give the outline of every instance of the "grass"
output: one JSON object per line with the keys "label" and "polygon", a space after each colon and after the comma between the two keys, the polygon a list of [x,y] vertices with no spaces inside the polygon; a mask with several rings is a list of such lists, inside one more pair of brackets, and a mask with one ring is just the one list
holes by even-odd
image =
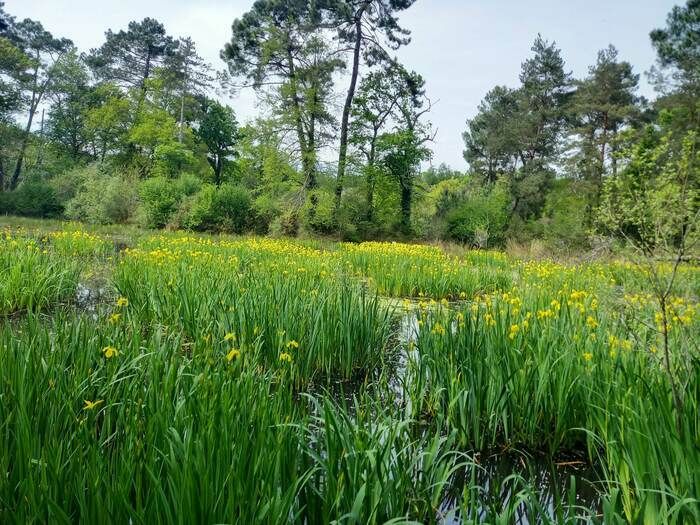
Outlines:
{"label": "grass", "polygon": [[15,236],[7,233],[0,233],[0,317],[23,311],[36,311],[55,303],[70,298],[75,292],[79,275],[79,265],[60,254],[49,253],[45,246],[31,238]]}
{"label": "grass", "polygon": [[[694,523],[700,521],[700,369],[697,358],[697,267],[684,266],[672,301],[671,370],[684,391],[681,409],[673,402],[668,371],[661,357],[657,314],[643,268],[620,260],[568,265],[545,261],[519,261],[502,254],[451,250],[450,255],[435,247],[377,243],[354,245],[324,242],[161,234],[106,229],[91,232],[72,225],[32,222],[4,231],[0,239],[0,301],[5,315],[0,330],[0,522],[265,523],[430,523],[453,518],[466,523],[512,523],[520,519],[544,523]],[[74,299],[77,284],[89,281],[96,268],[111,290],[94,311],[83,312]],[[555,464],[573,462],[597,471],[593,498],[581,499],[581,479],[571,474],[545,488],[542,472],[567,473]],[[493,456],[517,459],[494,471],[483,458]]]}

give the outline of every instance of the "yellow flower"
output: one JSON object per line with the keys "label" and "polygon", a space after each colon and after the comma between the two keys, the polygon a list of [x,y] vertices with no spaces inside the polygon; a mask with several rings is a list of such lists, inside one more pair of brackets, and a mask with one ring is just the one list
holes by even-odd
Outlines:
{"label": "yellow flower", "polygon": [[288,342],[287,341],[286,347],[289,348],[295,348],[295,349],[299,348],[299,344],[296,340],[292,340]]}
{"label": "yellow flower", "polygon": [[84,405],[83,410],[89,411],[94,409],[99,405],[103,403],[103,401],[101,400],[94,401],[84,400]]}
{"label": "yellow flower", "polygon": [[104,348],[103,347],[102,353],[104,354],[105,358],[109,359],[118,355],[118,353],[117,349],[112,346],[108,346]]}
{"label": "yellow flower", "polygon": [[509,333],[509,339],[513,340],[517,335],[518,331],[519,333],[520,328],[517,324],[513,324],[510,328]]}
{"label": "yellow flower", "polygon": [[118,313],[114,313],[110,315],[108,320],[110,324],[115,324],[120,320],[121,316],[122,315]]}
{"label": "yellow flower", "polygon": [[437,321],[431,330],[433,334],[444,335],[446,332],[445,328],[438,322]]}
{"label": "yellow flower", "polygon": [[224,341],[231,341],[235,340],[236,336],[232,333],[228,332],[230,333],[226,333],[224,337]]}
{"label": "yellow flower", "polygon": [[122,296],[118,298],[116,302],[117,307],[124,307],[128,306],[129,302],[128,299]]}
{"label": "yellow flower", "polygon": [[279,357],[280,361],[291,363],[293,359],[291,354],[287,352],[282,352]]}
{"label": "yellow flower", "polygon": [[586,352],[582,354],[585,361],[591,361],[593,357],[592,353]]}
{"label": "yellow flower", "polygon": [[586,322],[587,326],[591,329],[594,329],[598,327],[598,323],[595,318],[591,317],[593,316],[588,316],[586,320]]}
{"label": "yellow flower", "polygon": [[238,349],[232,348],[227,354],[226,358],[228,362],[230,362],[240,356],[240,352]]}

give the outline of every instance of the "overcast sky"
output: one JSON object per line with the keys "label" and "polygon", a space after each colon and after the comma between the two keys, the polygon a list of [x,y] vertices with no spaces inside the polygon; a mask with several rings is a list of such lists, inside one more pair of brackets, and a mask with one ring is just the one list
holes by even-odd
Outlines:
{"label": "overcast sky", "polygon": [[[457,170],[467,168],[462,156],[462,135],[466,119],[473,116],[480,101],[489,89],[498,84],[517,86],[520,63],[529,55],[531,45],[538,32],[548,39],[556,41],[570,71],[580,78],[595,60],[597,51],[611,43],[619,49],[621,58],[630,61],[637,73],[642,73],[642,94],[652,97],[653,93],[643,74],[655,62],[648,36],[651,29],[664,26],[667,13],[680,1],[660,0],[417,0],[414,6],[400,16],[402,24],[412,31],[413,42],[397,54],[405,64],[423,75],[427,82],[428,95],[437,102],[430,118],[437,128],[434,163],[446,162]],[[230,36],[231,22],[251,7],[253,0],[6,0],[5,10],[19,18],[28,17],[39,20],[54,34],[71,38],[81,51],[99,46],[104,40],[104,32],[109,28],[115,31],[126,27],[129,21],[152,17],[161,21],[172,36],[192,36],[201,54],[217,68],[224,68],[218,53]],[[242,122],[256,114],[255,98],[245,92],[230,101]]]}

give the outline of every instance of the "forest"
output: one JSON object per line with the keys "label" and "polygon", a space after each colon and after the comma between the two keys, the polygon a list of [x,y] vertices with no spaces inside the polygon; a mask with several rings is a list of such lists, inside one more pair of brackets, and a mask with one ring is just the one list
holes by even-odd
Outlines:
{"label": "forest", "polygon": [[[148,18],[106,30],[101,47],[79,51],[67,35],[51,35],[38,20],[20,20],[0,9],[0,214],[61,218],[97,224],[133,224],[143,227],[212,232],[326,236],[351,241],[386,239],[445,240],[483,249],[536,240],[555,251],[582,251],[624,238],[651,249],[673,234],[665,230],[673,220],[686,225],[697,219],[700,52],[698,40],[699,2],[692,0],[673,9],[657,28],[648,28],[658,62],[647,74],[657,90],[654,101],[639,96],[640,73],[611,46],[594,53],[586,77],[573,78],[556,43],[539,34],[524,55],[517,87],[495,86],[484,96],[477,113],[467,120],[463,136],[467,172],[432,165],[431,145],[437,132],[429,121],[433,102],[422,74],[405,68],[394,55],[398,47],[410,45],[410,34],[399,18],[416,0],[337,0],[284,2],[259,1],[233,23],[230,41],[221,43],[221,71],[201,59],[192,38],[171,36],[161,22]],[[261,102],[258,117],[242,124],[225,100],[242,87],[252,88]]]}

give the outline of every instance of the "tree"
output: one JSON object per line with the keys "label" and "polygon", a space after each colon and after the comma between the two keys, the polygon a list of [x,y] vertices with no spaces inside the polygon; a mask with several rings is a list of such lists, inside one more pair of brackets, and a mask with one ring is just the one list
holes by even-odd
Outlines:
{"label": "tree", "polygon": [[222,181],[222,171],[226,160],[235,154],[234,146],[239,142],[238,122],[232,109],[213,100],[205,99],[203,106],[202,116],[196,133],[199,138],[207,147],[208,152],[207,159],[214,172],[215,185],[219,186]]}
{"label": "tree", "polygon": [[503,87],[497,87],[489,93],[480,106],[478,115],[468,123],[469,130],[464,134],[465,146],[465,156],[471,167],[487,181],[493,183],[501,173],[508,177],[512,196],[511,215],[516,214],[523,218],[538,215],[541,211],[548,186],[554,176],[554,166],[558,161],[567,118],[568,106],[572,95],[570,74],[565,72],[563,59],[555,44],[547,42],[539,34],[532,47],[533,55],[522,64],[520,76],[520,87],[514,90]]}
{"label": "tree", "polygon": [[104,44],[99,48],[91,50],[86,60],[97,78],[101,80],[115,83],[126,88],[135,87],[140,88],[144,96],[147,90],[147,81],[151,76],[155,68],[163,64],[164,60],[173,52],[175,45],[174,40],[166,34],[164,26],[156,20],[150,18],[146,18],[140,22],[133,21],[129,23],[127,31],[121,30],[116,33],[109,30],[105,33],[106,39]]}
{"label": "tree", "polygon": [[92,95],[94,102],[86,112],[85,119],[85,131],[88,136],[93,156],[97,157],[100,161],[104,161],[107,155],[121,150],[127,143],[127,136],[134,120],[134,112],[131,101],[115,84],[106,83],[96,87]]}
{"label": "tree", "polygon": [[415,179],[421,162],[430,158],[431,153],[414,131],[407,129],[406,130],[383,134],[378,141],[378,150],[382,167],[388,175],[398,182],[400,193],[401,218],[400,227],[403,234],[408,235],[412,233],[412,225],[411,221]]}
{"label": "tree", "polygon": [[521,161],[523,165],[536,160],[548,164],[556,159],[566,115],[566,106],[572,94],[571,85],[571,74],[564,71],[564,63],[560,51],[554,42],[550,43],[538,35],[532,47],[534,55],[522,64],[520,76],[521,87],[518,91],[519,104],[520,108],[517,125]]}
{"label": "tree", "polygon": [[376,165],[377,143],[383,129],[391,125],[401,100],[411,96],[411,89],[416,87],[411,85],[412,77],[399,63],[391,62],[381,69],[372,72],[362,80],[352,110],[352,119],[350,127],[350,143],[367,159],[364,168],[366,179],[366,219],[372,222],[374,211],[374,194],[377,171]]}
{"label": "tree", "polygon": [[615,147],[617,135],[623,127],[630,124],[639,113],[636,93],[639,76],[633,73],[631,64],[618,61],[618,51],[612,46],[599,52],[596,64],[590,68],[588,77],[577,83],[577,90],[573,98],[571,110],[574,121],[573,131],[576,136],[574,143],[578,151],[574,158],[579,176],[593,185],[593,206],[597,204],[608,160],[614,176],[616,169]]}
{"label": "tree", "polygon": [[193,40],[188,37],[178,40],[173,52],[165,60],[162,74],[166,82],[176,94],[179,100],[178,135],[178,142],[182,143],[185,123],[185,106],[188,99],[196,104],[196,97],[203,97],[211,85],[213,79],[210,66],[198,55]]}
{"label": "tree", "polygon": [[315,190],[318,184],[316,171],[318,143],[319,121],[328,115],[325,106],[332,83],[332,74],[341,64],[338,59],[325,52],[320,32],[324,14],[320,4],[303,0],[285,2],[278,0],[258,0],[252,9],[233,22],[231,41],[225,45],[221,55],[226,62],[232,75],[246,78],[259,93],[271,86],[275,101],[274,105],[282,115],[281,123],[283,127],[289,126],[296,135],[305,182],[304,187],[312,199],[311,214],[315,209]]}
{"label": "tree", "polygon": [[27,109],[27,118],[15,163],[15,167],[10,182],[10,189],[15,189],[20,179],[27,149],[30,139],[32,127],[37,110],[47,94],[51,93],[55,86],[56,65],[62,56],[73,47],[72,42],[66,38],[56,39],[37,22],[27,18],[14,25],[13,34],[18,46],[31,60],[27,63],[28,69],[18,73],[15,79],[18,83],[20,93],[23,100],[23,104]]}
{"label": "tree", "polygon": [[[5,36],[0,36],[0,192],[5,191],[7,160],[16,154],[16,146],[21,140],[21,136],[12,116],[22,107],[23,86],[28,81],[27,72],[31,66],[31,60],[27,55]],[[10,18],[5,23],[5,35],[9,28]]]}
{"label": "tree", "polygon": [[681,89],[691,91],[697,96],[700,88],[700,0],[688,0],[685,6],[675,6],[668,15],[666,28],[653,30],[650,34],[652,44],[657,52],[659,65],[664,69],[670,70],[672,77]]}
{"label": "tree", "polygon": [[[621,238],[637,254],[639,263],[644,266],[653,296],[658,306],[656,329],[662,340],[664,368],[670,381],[674,403],[676,407],[678,429],[682,428],[681,416],[685,393],[685,388],[679,371],[690,363],[697,362],[697,348],[690,343],[684,348],[671,349],[669,333],[671,329],[670,319],[677,315],[672,300],[678,269],[700,241],[700,136],[696,129],[685,132],[678,149],[672,112],[662,114],[659,122],[638,132],[632,131],[630,144],[621,153],[624,166],[619,175],[608,179],[605,183],[599,214],[599,225],[606,232]],[[657,264],[659,258],[671,262],[670,272]]]}
{"label": "tree", "polygon": [[88,73],[85,66],[76,52],[72,50],[63,56],[55,65],[55,87],[50,95],[51,105],[49,109],[48,134],[51,141],[75,160],[79,159],[84,154],[89,141],[86,125],[86,119],[87,113],[95,99],[93,95],[93,90],[89,85]]}
{"label": "tree", "polygon": [[467,121],[468,130],[464,132],[463,137],[465,148],[463,155],[473,173],[478,174],[486,183],[494,183],[498,178],[499,174],[511,173],[516,169],[519,159],[519,145],[514,124],[518,118],[519,106],[517,92],[504,86],[497,86],[487,93],[484,99],[479,105],[477,114],[474,118]]}
{"label": "tree", "polygon": [[335,20],[339,25],[339,38],[352,44],[352,66],[350,76],[350,82],[347,93],[341,122],[338,167],[336,182],[334,214],[336,218],[341,202],[347,158],[349,120],[359,73],[361,55],[363,50],[368,57],[375,60],[380,57],[385,59],[389,57],[378,40],[380,33],[385,36],[388,44],[393,50],[408,43],[409,32],[399,26],[395,13],[410,7],[416,0],[330,0],[330,6]]}
{"label": "tree", "polygon": [[4,37],[11,28],[14,23],[14,18],[4,11],[4,2],[0,2],[0,36]]}

